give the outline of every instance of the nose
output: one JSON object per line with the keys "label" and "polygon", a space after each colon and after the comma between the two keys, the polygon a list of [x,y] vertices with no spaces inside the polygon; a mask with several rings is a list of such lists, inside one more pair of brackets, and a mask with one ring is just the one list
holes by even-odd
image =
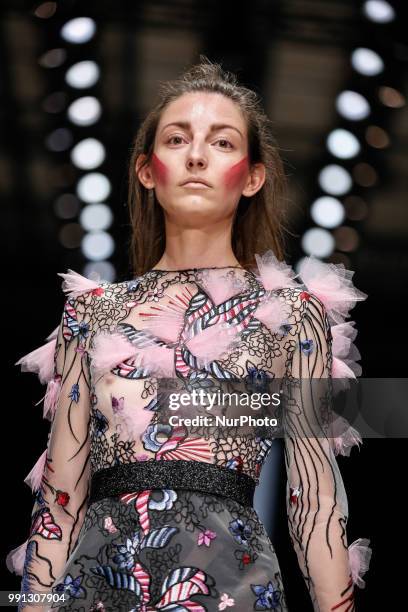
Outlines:
{"label": "nose", "polygon": [[207,160],[204,154],[196,148],[194,150],[190,150],[187,157],[186,163],[187,169],[191,170],[196,167],[202,169],[207,167]]}

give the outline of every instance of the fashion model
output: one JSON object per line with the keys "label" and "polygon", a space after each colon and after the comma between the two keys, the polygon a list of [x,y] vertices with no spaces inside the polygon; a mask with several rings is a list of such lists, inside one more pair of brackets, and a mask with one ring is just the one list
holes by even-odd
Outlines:
{"label": "fashion model", "polygon": [[[22,576],[20,609],[111,612],[288,610],[287,595],[291,585],[283,582],[276,551],[252,503],[263,465],[279,430],[275,425],[242,427],[238,424],[211,426],[196,418],[212,413],[203,401],[183,407],[178,419],[164,388],[200,395],[238,388],[252,396],[277,381],[282,402],[272,411],[282,434],[287,475],[286,504],[290,537],[315,611],[355,611],[354,586],[363,587],[371,552],[366,538],[347,543],[347,498],[336,457],[362,442],[358,432],[330,411],[334,383],[360,376],[353,321],[347,321],[351,307],[368,296],[356,288],[343,264],[324,263],[310,256],[303,259],[296,273],[283,259],[284,173],[278,149],[257,95],[220,67],[204,58],[175,81],[161,84],[159,102],[141,125],[132,147],[129,180],[132,277],[124,282],[93,281],[70,269],[62,274],[65,303],[60,322],[45,344],[17,361],[24,371],[36,372],[46,388],[43,416],[51,422],[47,448],[25,480],[36,495],[28,540],[8,555],[8,566]],[[42,604],[34,605],[32,594],[42,594]],[[213,413],[225,414],[218,399]]]}

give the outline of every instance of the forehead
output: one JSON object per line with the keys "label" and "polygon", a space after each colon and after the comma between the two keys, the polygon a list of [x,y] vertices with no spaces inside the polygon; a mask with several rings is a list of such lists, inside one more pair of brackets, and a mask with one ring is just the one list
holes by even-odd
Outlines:
{"label": "forehead", "polygon": [[246,123],[243,114],[238,105],[229,98],[219,93],[203,92],[193,92],[184,94],[169,104],[162,113],[158,126],[158,130],[172,121],[189,121],[193,127],[203,127],[208,124],[217,123],[227,123],[237,127],[244,133],[246,132]]}

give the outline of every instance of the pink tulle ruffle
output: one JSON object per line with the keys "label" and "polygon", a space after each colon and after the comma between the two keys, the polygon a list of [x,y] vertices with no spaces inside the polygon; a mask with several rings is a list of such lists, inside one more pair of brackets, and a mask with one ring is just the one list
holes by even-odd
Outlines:
{"label": "pink tulle ruffle", "polygon": [[45,396],[39,400],[36,405],[44,401],[43,418],[47,419],[52,421],[55,412],[61,386],[61,376],[57,374],[48,382]]}
{"label": "pink tulle ruffle", "polygon": [[353,341],[356,337],[357,333],[354,320],[342,323],[331,325],[331,331],[333,340],[332,345],[332,352],[333,356],[332,371],[333,385],[336,393],[349,387],[348,379],[355,379],[362,374],[362,370],[361,365],[356,362],[361,359],[361,355]]}
{"label": "pink tulle ruffle", "polygon": [[23,544],[9,552],[6,558],[6,565],[9,571],[18,575],[22,576],[23,574],[28,539]]}
{"label": "pink tulle ruffle", "polygon": [[212,270],[207,270],[207,274],[204,274],[200,283],[204,289],[210,296],[214,304],[217,305],[244,291],[246,287],[245,281],[229,276],[224,270],[214,269]]}
{"label": "pink tulle ruffle", "polygon": [[51,339],[56,339],[58,335],[59,329],[59,325],[56,326],[56,327],[46,339],[48,341],[53,340]]}
{"label": "pink tulle ruffle", "polygon": [[174,297],[169,295],[169,299],[168,303],[152,306],[150,312],[146,313],[140,313],[140,319],[145,322],[148,322],[148,329],[152,331],[156,336],[168,342],[176,342],[183,328],[185,320],[185,313],[192,297],[190,290],[183,287],[180,294]]}
{"label": "pink tulle ruffle", "polygon": [[254,273],[256,277],[261,284],[268,290],[273,290],[283,288],[299,286],[299,283],[294,279],[299,275],[294,272],[291,266],[278,260],[272,250],[268,250],[263,255],[255,254],[255,257],[259,274]]}
{"label": "pink tulle ruffle", "polygon": [[314,294],[324,305],[330,318],[337,323],[341,323],[349,316],[349,312],[355,305],[357,301],[364,300],[369,296],[355,287],[352,281],[354,271],[346,269],[343,263],[337,264],[323,262],[313,256],[308,256],[303,259],[299,266],[299,274],[302,281],[310,292]]}
{"label": "pink tulle ruffle", "polygon": [[266,296],[261,299],[254,314],[255,318],[259,320],[273,332],[280,332],[282,325],[288,322],[288,318],[290,314],[290,307],[275,296],[269,297],[267,293]]}
{"label": "pink tulle ruffle", "polygon": [[333,450],[335,455],[350,456],[351,449],[354,446],[362,444],[362,439],[360,433],[350,425],[348,421],[343,417],[339,416],[332,425],[332,430],[329,435],[333,438]]}
{"label": "pink tulle ruffle", "polygon": [[221,321],[197,333],[185,342],[186,347],[196,358],[201,367],[206,367],[212,361],[220,357],[228,348],[232,348],[235,344],[240,341],[239,335],[236,326],[234,327]]}
{"label": "pink tulle ruffle", "polygon": [[95,335],[93,342],[93,347],[89,349],[88,353],[91,358],[94,370],[100,373],[108,371],[118,364],[130,358],[135,354],[136,348],[124,335],[118,332],[111,332],[103,331]]}
{"label": "pink tulle ruffle", "polygon": [[133,360],[131,365],[135,367],[143,367],[153,373],[169,377],[173,376],[174,366],[174,350],[165,345],[161,345],[154,341],[148,330],[141,330],[137,345],[130,342],[121,332],[109,332],[103,331],[96,335],[93,342],[94,346],[89,351],[93,369],[100,374],[102,374],[125,361],[129,360]]}
{"label": "pink tulle ruffle", "polygon": [[45,449],[29,473],[23,481],[30,487],[33,492],[37,491],[40,487],[45,466],[46,465],[47,449]]}
{"label": "pink tulle ruffle", "polygon": [[25,355],[16,362],[15,365],[21,365],[21,372],[32,372],[37,373],[40,381],[43,384],[47,383],[52,377],[54,370],[54,356],[56,345],[56,338],[54,337],[42,346]]}
{"label": "pink tulle ruffle", "polygon": [[372,550],[369,546],[371,540],[364,538],[359,538],[349,545],[348,550],[349,562],[353,583],[357,585],[360,589],[365,587],[365,581],[360,577],[365,574],[369,567],[372,554]]}
{"label": "pink tulle ruffle", "polygon": [[98,282],[89,279],[73,270],[68,268],[68,273],[56,273],[64,279],[62,285],[62,289],[68,297],[76,297],[92,290],[97,290],[101,289],[99,286]]}

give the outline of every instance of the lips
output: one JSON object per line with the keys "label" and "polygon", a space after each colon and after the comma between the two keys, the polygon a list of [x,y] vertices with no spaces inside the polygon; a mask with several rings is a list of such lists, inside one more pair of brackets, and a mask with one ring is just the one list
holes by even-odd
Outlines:
{"label": "lips", "polygon": [[188,186],[201,187],[199,186],[206,187],[211,187],[211,185],[202,179],[194,177],[191,177],[182,183],[181,186]]}
{"label": "lips", "polygon": [[187,188],[192,188],[196,189],[203,188],[209,188],[209,186],[208,185],[201,182],[188,182],[181,185]]}

